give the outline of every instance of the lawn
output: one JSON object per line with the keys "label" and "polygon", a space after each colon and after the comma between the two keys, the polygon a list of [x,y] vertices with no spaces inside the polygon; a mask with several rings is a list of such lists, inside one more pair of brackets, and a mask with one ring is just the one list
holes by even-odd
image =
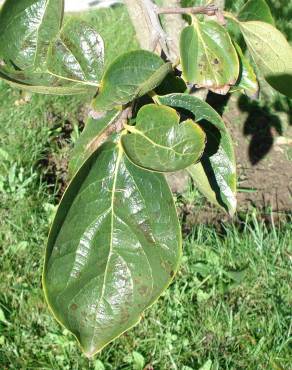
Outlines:
{"label": "lawn", "polygon": [[[66,182],[67,161],[72,144],[78,136],[84,114],[84,107],[88,102],[85,97],[49,97],[33,95],[30,101],[26,103],[26,96],[0,82],[0,122],[1,126],[0,143],[0,369],[45,369],[146,370],[249,369],[264,369],[287,370],[291,368],[291,314],[292,298],[291,289],[292,227],[291,218],[279,223],[267,225],[259,219],[256,210],[243,215],[233,223],[224,223],[215,228],[207,225],[185,225],[184,252],[180,270],[173,283],[156,304],[146,311],[141,323],[110,345],[92,360],[85,359],[72,336],[54,321],[45,303],[41,285],[41,276],[47,233],[57,204]],[[130,48],[133,35],[131,27],[122,27],[128,20],[124,12],[119,7],[114,11],[103,10],[99,15],[90,16],[90,22],[101,25],[108,49],[108,58]],[[190,185],[188,190],[176,200],[179,206],[188,205],[195,199],[197,204],[193,212],[199,212],[202,201]],[[111,22],[124,31],[118,36],[128,41],[122,44],[117,37],[114,44],[109,43],[115,33],[109,26]],[[279,16],[280,27],[289,34],[290,26]],[[279,1],[273,1],[276,8]]]}

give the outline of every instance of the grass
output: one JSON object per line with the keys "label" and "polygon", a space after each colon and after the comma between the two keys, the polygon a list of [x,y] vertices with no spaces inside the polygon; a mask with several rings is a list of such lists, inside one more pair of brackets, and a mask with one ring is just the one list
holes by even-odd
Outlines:
{"label": "grass", "polygon": [[[71,335],[57,324],[48,311],[41,288],[41,274],[47,233],[64,181],[63,175],[66,165],[71,143],[78,136],[79,115],[86,98],[48,97],[33,95],[30,104],[24,104],[24,96],[0,82],[0,259],[0,369],[50,369],[139,370],[152,368],[156,370],[227,369],[265,369],[286,370],[291,368],[291,310],[292,300],[291,289],[292,223],[288,222],[269,228],[257,220],[256,213],[251,213],[237,225],[225,224],[220,231],[208,226],[200,225],[193,227],[184,240],[184,255],[179,273],[170,287],[153,307],[147,310],[140,324],[110,345],[98,356],[90,361],[83,356]],[[102,17],[91,19],[92,22],[109,24],[111,18],[104,13]],[[191,192],[184,195],[186,201],[194,201],[195,194]],[[109,54],[109,58],[119,51],[118,46],[122,43],[118,42]],[[117,20],[125,20],[122,14],[116,13]]]}

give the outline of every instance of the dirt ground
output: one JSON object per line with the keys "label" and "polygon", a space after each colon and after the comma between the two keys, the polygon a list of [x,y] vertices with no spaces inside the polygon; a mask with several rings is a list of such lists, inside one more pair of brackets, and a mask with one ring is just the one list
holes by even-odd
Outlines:
{"label": "dirt ground", "polygon": [[292,125],[291,127],[292,112],[277,115],[273,114],[265,107],[261,107],[251,103],[246,98],[233,96],[229,101],[223,117],[232,134],[234,140],[237,160],[238,176],[238,185],[239,189],[238,198],[239,209],[245,209],[251,205],[264,210],[271,209],[276,212],[291,212],[292,206]]}

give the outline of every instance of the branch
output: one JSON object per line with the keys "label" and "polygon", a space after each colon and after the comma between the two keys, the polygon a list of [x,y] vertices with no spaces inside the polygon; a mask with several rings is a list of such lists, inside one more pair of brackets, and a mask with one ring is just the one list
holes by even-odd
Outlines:
{"label": "branch", "polygon": [[157,14],[204,14],[209,16],[213,16],[217,14],[219,10],[217,6],[213,5],[208,5],[208,6],[188,7],[184,8],[166,7],[157,7],[156,10]]}

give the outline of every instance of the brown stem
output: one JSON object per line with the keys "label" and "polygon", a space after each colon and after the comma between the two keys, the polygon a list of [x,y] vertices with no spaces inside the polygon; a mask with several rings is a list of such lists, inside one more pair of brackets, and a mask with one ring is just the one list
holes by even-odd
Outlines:
{"label": "brown stem", "polygon": [[184,8],[166,7],[157,7],[156,12],[159,14],[204,14],[210,16],[216,15],[219,9],[214,5],[208,5],[208,6],[188,7]]}

